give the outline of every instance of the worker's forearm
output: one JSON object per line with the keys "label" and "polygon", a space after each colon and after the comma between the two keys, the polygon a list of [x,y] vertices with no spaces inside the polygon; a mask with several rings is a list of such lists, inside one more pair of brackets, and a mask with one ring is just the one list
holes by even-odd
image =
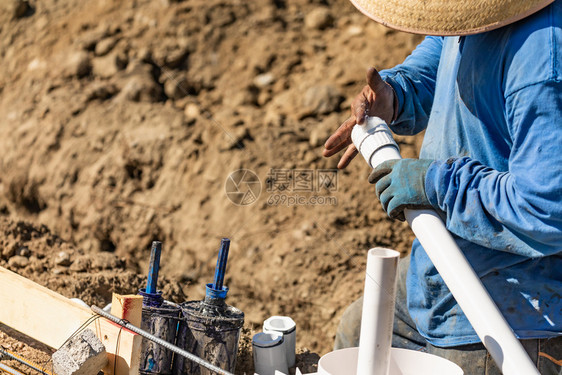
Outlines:
{"label": "worker's forearm", "polygon": [[[562,151],[562,123],[562,83],[552,80],[521,88],[507,97],[505,111],[510,133],[508,140],[512,144],[506,171],[499,171],[488,167],[468,156],[448,161],[437,161],[430,166],[426,175],[426,192],[432,205],[446,213],[448,229],[462,238],[486,247],[532,257],[551,255],[562,251]],[[495,124],[482,124],[489,127]]]}
{"label": "worker's forearm", "polygon": [[[426,192],[432,205],[445,213],[447,229],[462,238],[485,247],[529,257],[538,257],[551,255],[560,252],[562,247],[562,223],[558,219],[562,213],[562,203],[558,197],[545,197],[540,202],[540,207],[534,206],[528,202],[515,185],[515,177],[508,172],[499,172],[467,157],[454,160],[438,161],[430,166],[426,176]],[[530,170],[529,179],[533,177]]]}
{"label": "worker's forearm", "polygon": [[431,109],[435,90],[435,83],[442,45],[442,37],[427,37],[403,63],[391,69],[381,71],[382,78],[392,86],[395,92],[397,101],[397,118],[390,126],[393,131],[398,134],[409,135],[418,133],[426,128]]}

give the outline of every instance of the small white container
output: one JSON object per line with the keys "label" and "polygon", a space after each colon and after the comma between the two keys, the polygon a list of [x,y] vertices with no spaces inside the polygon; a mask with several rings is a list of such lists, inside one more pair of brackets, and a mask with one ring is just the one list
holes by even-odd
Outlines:
{"label": "small white container", "polygon": [[263,331],[269,333],[277,333],[283,335],[286,354],[288,368],[295,366],[296,334],[296,323],[290,317],[284,316],[273,316],[264,321],[263,327]]}
{"label": "small white container", "polygon": [[283,336],[276,333],[267,333],[263,332],[254,335],[252,341],[255,373],[261,375],[275,375],[276,371],[279,371],[285,374],[289,374],[286,358]]}

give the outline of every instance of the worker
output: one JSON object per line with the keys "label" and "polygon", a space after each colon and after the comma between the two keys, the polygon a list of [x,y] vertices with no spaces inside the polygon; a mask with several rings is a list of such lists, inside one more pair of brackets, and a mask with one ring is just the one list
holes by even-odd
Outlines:
{"label": "worker", "polygon": [[[387,161],[375,168],[369,177],[383,208],[392,219],[404,220],[404,209],[432,208],[437,211],[495,302],[542,374],[562,374],[562,1],[540,0],[351,0],[357,8],[376,21],[399,30],[428,35],[403,63],[380,73],[372,67],[367,73],[367,84],[351,104],[351,115],[325,143],[324,156],[329,157],[347,148],[337,166],[344,169],[358,153],[350,138],[353,125],[364,123],[365,116],[377,116],[386,121],[395,134],[414,135],[426,130],[419,158]],[[437,354],[458,364],[466,374],[500,374],[499,370],[419,242],[415,239],[409,256],[400,262],[393,342],[394,346]],[[361,314],[361,299],[345,310],[336,335],[335,349],[358,345]],[[384,53],[383,46],[372,46],[378,55]]]}

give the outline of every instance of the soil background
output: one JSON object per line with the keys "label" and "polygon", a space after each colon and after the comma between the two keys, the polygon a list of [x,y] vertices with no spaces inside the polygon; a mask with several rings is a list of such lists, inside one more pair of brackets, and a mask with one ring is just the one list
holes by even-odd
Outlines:
{"label": "soil background", "polygon": [[[204,297],[204,284],[212,280],[220,238],[232,239],[226,283],[230,288],[227,302],[246,312],[246,335],[259,331],[263,320],[272,315],[289,315],[298,323],[297,346],[321,355],[331,350],[338,321],[346,306],[360,296],[363,286],[366,251],[376,245],[408,252],[413,236],[406,224],[388,220],[367,180],[369,170],[359,158],[343,171],[334,172],[338,158],[325,159],[321,155],[324,141],[348,116],[351,101],[363,86],[368,66],[384,69],[400,63],[420,41],[422,37],[392,31],[366,18],[346,0],[270,0],[266,1],[212,0],[107,0],[87,2],[75,0],[6,0],[0,6],[0,264],[65,295],[102,306],[110,301],[112,292],[135,293],[145,280],[151,240],[163,241],[161,284],[166,298],[178,302]],[[225,191],[230,173],[242,169],[251,170],[260,180],[261,192],[252,204],[234,205]],[[397,137],[404,157],[416,157],[422,137]],[[302,189],[303,176],[309,176],[314,187]]]}

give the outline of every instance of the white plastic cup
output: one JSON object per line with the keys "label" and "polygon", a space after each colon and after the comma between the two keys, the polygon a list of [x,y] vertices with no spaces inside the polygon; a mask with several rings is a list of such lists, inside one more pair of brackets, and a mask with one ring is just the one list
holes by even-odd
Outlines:
{"label": "white plastic cup", "polygon": [[263,327],[263,331],[267,333],[275,333],[283,336],[286,355],[287,364],[289,368],[295,366],[296,358],[295,359],[296,345],[296,323],[290,317],[284,316],[273,316],[264,321]]}
{"label": "white plastic cup", "polygon": [[284,342],[283,336],[275,333],[268,333],[262,332],[253,336],[252,342],[255,373],[259,375],[275,375],[276,371],[279,371],[285,374],[289,374],[286,358]]}

